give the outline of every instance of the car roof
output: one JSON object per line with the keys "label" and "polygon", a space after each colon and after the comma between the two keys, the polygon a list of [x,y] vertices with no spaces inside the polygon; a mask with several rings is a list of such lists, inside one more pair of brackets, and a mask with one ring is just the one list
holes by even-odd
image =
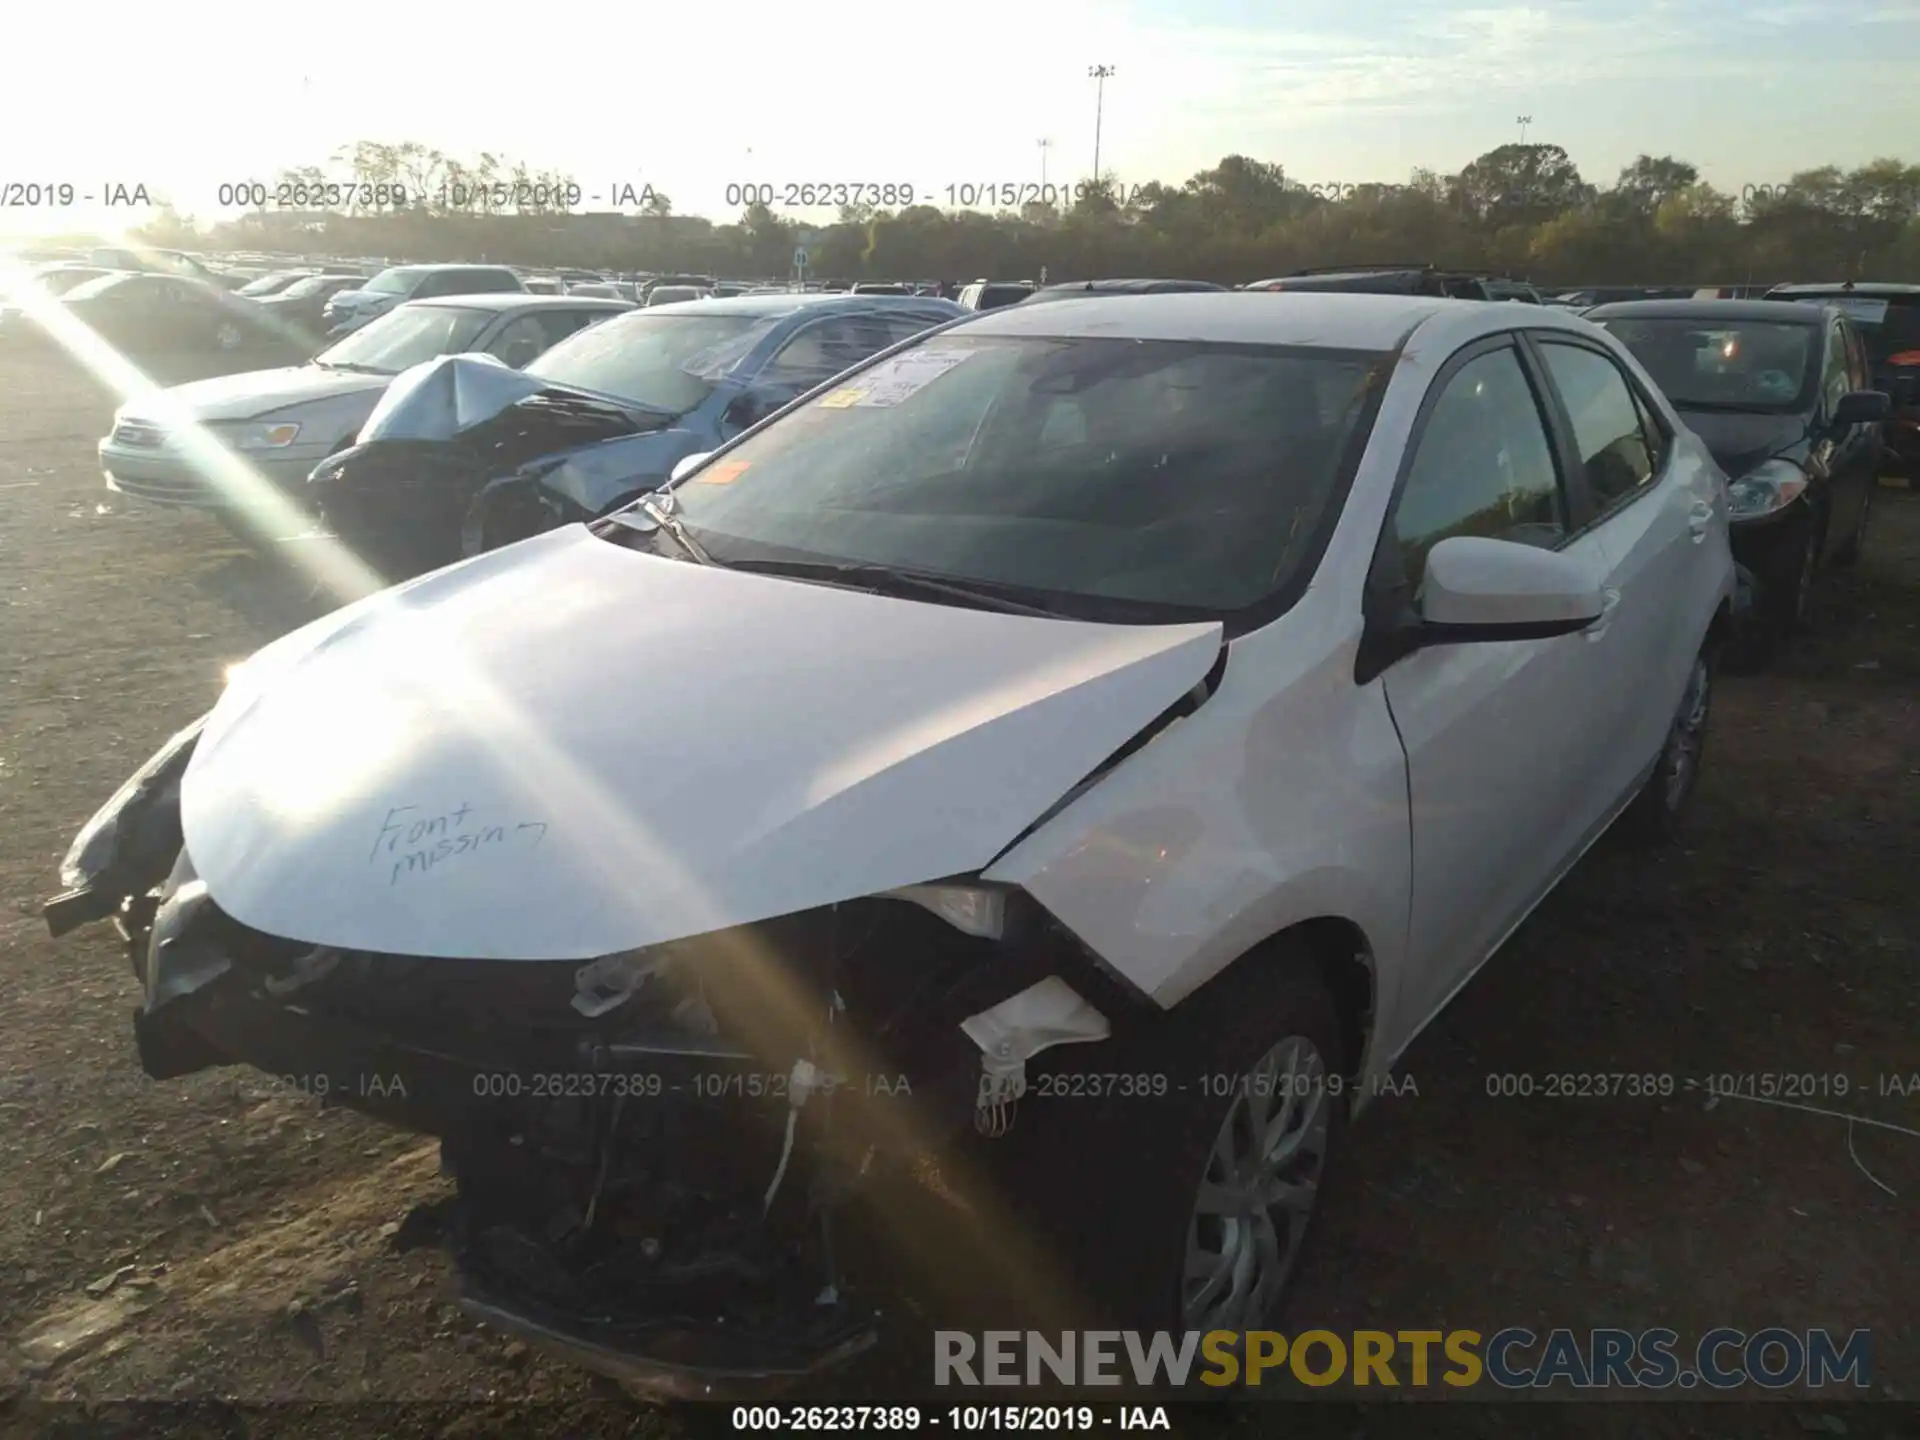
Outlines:
{"label": "car roof", "polygon": [[973,335],[1111,338],[1309,346],[1384,352],[1399,347],[1416,328],[1435,316],[1470,310],[1487,314],[1486,331],[1515,327],[1518,308],[1529,327],[1558,312],[1428,296],[1368,293],[1221,291],[1091,297],[1071,305],[1014,305],[976,313],[958,329]]}
{"label": "car roof", "polygon": [[610,311],[623,311],[635,308],[629,301],[604,297],[557,295],[516,292],[489,292],[467,295],[439,296],[408,302],[399,308],[458,308],[470,310],[517,311],[563,309],[602,309]]}
{"label": "car roof", "polygon": [[1800,295],[1811,297],[1830,295],[1837,297],[1848,295],[1876,298],[1888,298],[1920,295],[1920,285],[1894,282],[1832,282],[1828,283],[1800,283],[1777,286],[1770,293],[1789,296]]}
{"label": "car roof", "polygon": [[419,272],[436,272],[460,270],[476,270],[514,274],[514,270],[509,265],[480,262],[402,262],[385,266],[381,273],[392,270],[403,270]]}
{"label": "car roof", "polygon": [[1779,300],[1673,299],[1611,302],[1594,307],[1584,312],[1588,320],[1615,318],[1660,318],[1714,320],[1814,325],[1820,322],[1823,308]]}
{"label": "car roof", "polygon": [[650,307],[647,313],[717,314],[761,318],[778,317],[804,309],[832,313],[863,313],[877,310],[918,309],[953,318],[968,313],[953,302],[926,296],[808,292],[717,297]]}
{"label": "car roof", "polygon": [[[1036,296],[1058,297],[1076,293],[1091,295],[1145,293],[1213,293],[1227,289],[1214,283],[1173,277],[1127,277],[1057,283],[1037,289]],[[1154,287],[1182,287],[1174,290],[1158,290]]]}

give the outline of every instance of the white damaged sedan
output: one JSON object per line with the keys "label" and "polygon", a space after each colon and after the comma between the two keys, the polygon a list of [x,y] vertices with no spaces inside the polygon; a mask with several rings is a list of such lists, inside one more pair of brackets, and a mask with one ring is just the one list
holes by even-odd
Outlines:
{"label": "white damaged sedan", "polygon": [[46,916],[55,933],[115,917],[146,993],[135,1036],[150,1076],[249,1064],[437,1137],[460,1196],[445,1218],[474,1314],[627,1379],[662,1387],[815,1371],[873,1343],[886,1284],[854,1239],[907,1230],[884,1187],[909,1171],[969,1208],[919,1256],[1000,1276],[1033,1297],[1149,1331],[1252,1327],[1276,1318],[1347,1125],[1413,1038],[1610,825],[1666,837],[1693,792],[1733,589],[1724,476],[1627,352],[1599,329],[1553,309],[1402,296],[1214,293],[1002,308],[929,332],[857,368],[703,458],[635,507],[458,564],[353,605],[269,645],[80,832]]}

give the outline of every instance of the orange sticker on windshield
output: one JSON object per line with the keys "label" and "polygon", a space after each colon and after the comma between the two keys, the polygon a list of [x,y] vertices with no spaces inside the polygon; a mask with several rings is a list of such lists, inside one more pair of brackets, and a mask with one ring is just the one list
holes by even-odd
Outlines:
{"label": "orange sticker on windshield", "polygon": [[725,485],[733,483],[749,468],[752,462],[748,461],[729,461],[705,467],[692,478],[698,483],[716,485]]}
{"label": "orange sticker on windshield", "polygon": [[864,398],[866,391],[848,388],[834,391],[823,397],[819,403],[822,408],[851,408]]}

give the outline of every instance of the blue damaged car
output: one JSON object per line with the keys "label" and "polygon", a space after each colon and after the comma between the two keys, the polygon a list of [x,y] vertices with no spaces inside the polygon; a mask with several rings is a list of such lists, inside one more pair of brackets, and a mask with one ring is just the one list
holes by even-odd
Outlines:
{"label": "blue damaged car", "polygon": [[970,313],[950,301],[927,297],[773,294],[670,304],[627,314],[567,338],[518,371],[483,356],[448,356],[420,365],[396,378],[351,447],[317,465],[307,481],[308,501],[344,543],[396,580],[563,525],[605,514],[664,484],[680,460],[716,447],[849,367],[928,329]]}

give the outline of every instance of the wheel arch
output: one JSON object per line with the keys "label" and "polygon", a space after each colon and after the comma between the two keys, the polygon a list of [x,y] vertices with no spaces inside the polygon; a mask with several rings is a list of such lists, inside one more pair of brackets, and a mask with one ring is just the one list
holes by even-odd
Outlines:
{"label": "wheel arch", "polygon": [[1374,949],[1360,925],[1346,916],[1327,914],[1292,922],[1258,942],[1225,968],[1202,991],[1224,983],[1248,983],[1250,977],[1283,971],[1289,967],[1305,967],[1330,993],[1338,1015],[1349,1080],[1357,1080],[1367,1071],[1379,1007],[1378,978]]}

